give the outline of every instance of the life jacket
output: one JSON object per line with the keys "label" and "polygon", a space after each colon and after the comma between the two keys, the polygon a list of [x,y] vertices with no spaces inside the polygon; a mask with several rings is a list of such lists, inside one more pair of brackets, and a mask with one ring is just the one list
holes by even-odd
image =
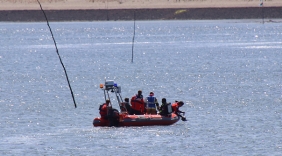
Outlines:
{"label": "life jacket", "polygon": [[170,106],[172,106],[172,110],[174,113],[178,113],[179,109],[179,107],[177,103],[177,102],[174,103]]}
{"label": "life jacket", "polygon": [[145,108],[144,100],[142,96],[140,97],[139,97],[136,95],[132,97],[131,100],[131,108],[135,110],[137,110],[141,112],[144,112]]}
{"label": "life jacket", "polygon": [[100,110],[99,114],[100,112],[101,117],[106,117],[108,113],[107,110],[107,106],[105,102],[104,104],[100,105],[99,110]]}
{"label": "life jacket", "polygon": [[153,96],[148,96],[147,99],[147,108],[156,108],[155,99],[157,99]]}

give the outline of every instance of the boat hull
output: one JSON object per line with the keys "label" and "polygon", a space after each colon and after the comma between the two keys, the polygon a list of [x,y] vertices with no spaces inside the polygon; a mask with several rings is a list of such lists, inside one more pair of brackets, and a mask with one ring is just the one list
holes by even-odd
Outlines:
{"label": "boat hull", "polygon": [[[172,113],[172,114],[168,116],[154,115],[146,115],[148,114],[140,115],[134,115],[120,114],[119,116],[119,120],[117,126],[145,126],[164,125],[171,125],[175,123],[179,120],[179,118],[176,114]],[[107,120],[99,118],[95,118],[93,121],[93,126],[97,127],[98,126],[111,126],[111,124],[109,120]]]}

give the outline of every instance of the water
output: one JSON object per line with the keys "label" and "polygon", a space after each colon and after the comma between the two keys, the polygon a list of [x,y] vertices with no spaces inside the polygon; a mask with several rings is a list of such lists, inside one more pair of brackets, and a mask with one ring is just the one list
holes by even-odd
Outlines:
{"label": "water", "polygon": [[[134,58],[132,63],[132,53],[133,21],[115,22],[54,22],[50,23],[61,56],[68,74],[78,107],[75,109],[64,73],[55,50],[54,44],[46,23],[0,23],[0,69],[1,73],[0,98],[0,137],[0,155],[7,155],[164,155],[282,155],[282,113],[281,97],[282,93],[281,70],[282,27],[281,23],[267,23],[263,24],[258,20],[219,20],[215,21],[137,21],[134,49]],[[180,109],[186,112],[187,122],[180,121],[171,126],[134,127],[108,128],[92,127],[93,118],[99,116],[98,107],[103,101],[103,93],[99,88],[99,84],[104,82],[105,78],[113,80],[122,86],[122,97],[131,97],[141,88],[145,96],[152,90],[159,101],[165,96],[170,103],[176,100],[183,100],[186,104]]]}

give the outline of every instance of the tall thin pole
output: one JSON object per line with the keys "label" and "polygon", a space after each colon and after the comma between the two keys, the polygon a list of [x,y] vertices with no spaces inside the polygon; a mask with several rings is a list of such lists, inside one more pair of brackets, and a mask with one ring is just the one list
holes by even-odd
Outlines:
{"label": "tall thin pole", "polygon": [[108,0],[106,2],[107,17],[107,21],[109,21],[109,18],[108,11],[109,13],[108,8]]}
{"label": "tall thin pole", "polygon": [[134,11],[134,30],[132,42],[132,61],[131,61],[133,64],[133,56],[134,52],[133,54],[134,45],[135,31],[135,9]]}
{"label": "tall thin pole", "polygon": [[74,96],[69,80],[67,73],[67,72],[60,56],[58,50],[55,39],[54,37],[50,26],[46,15],[43,9],[42,10],[41,2],[40,4],[39,0],[37,0],[44,15],[49,29],[52,36],[52,40],[53,39],[56,50],[56,52],[59,58],[61,64],[64,70],[65,74],[68,84],[69,87],[71,92],[72,98],[76,109],[76,107],[77,107]]}
{"label": "tall thin pole", "polygon": [[262,21],[264,25],[264,15],[263,4],[263,0],[260,0],[261,4],[260,2],[260,6],[262,11]]}

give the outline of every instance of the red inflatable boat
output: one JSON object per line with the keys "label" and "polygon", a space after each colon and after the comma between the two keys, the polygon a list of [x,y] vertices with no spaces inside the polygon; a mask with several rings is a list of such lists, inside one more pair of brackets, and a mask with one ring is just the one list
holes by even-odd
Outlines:
{"label": "red inflatable boat", "polygon": [[116,84],[111,80],[107,81],[105,81],[105,85],[101,84],[100,83],[100,88],[105,91],[104,92],[105,102],[107,98],[109,101],[110,99],[109,90],[111,93],[115,93],[116,99],[121,109],[121,111],[112,108],[112,103],[108,108],[107,113],[110,114],[108,120],[99,118],[101,117],[97,117],[93,120],[93,124],[96,128],[96,126],[143,126],[164,125],[171,125],[177,122],[181,117],[183,120],[183,117],[179,115],[172,113],[170,104],[168,110],[170,110],[168,115],[164,116],[158,114],[154,115],[149,114],[139,115],[129,115],[124,107],[122,98],[120,94],[121,92],[121,87]]}
{"label": "red inflatable boat", "polygon": [[118,124],[111,124],[110,120],[106,120],[99,118],[95,118],[93,121],[93,125],[96,126],[115,126],[113,125],[120,126],[144,126],[163,125],[171,125],[175,123],[179,120],[179,117],[175,114],[173,113],[167,116],[155,115],[146,115],[148,114],[140,115],[133,115],[123,114],[119,114],[119,119],[117,123]]}

